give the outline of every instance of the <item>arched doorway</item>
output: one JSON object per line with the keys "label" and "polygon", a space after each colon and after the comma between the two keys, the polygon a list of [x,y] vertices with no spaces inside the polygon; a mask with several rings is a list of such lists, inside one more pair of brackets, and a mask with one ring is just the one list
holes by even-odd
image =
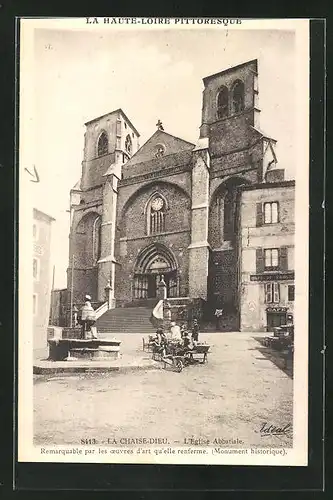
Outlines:
{"label": "arched doorway", "polygon": [[179,278],[177,270],[177,265],[173,255],[164,245],[155,243],[145,248],[138,256],[134,272],[133,285],[133,299],[146,299],[157,298],[158,285],[162,275],[167,286],[167,297],[175,297],[179,296]]}

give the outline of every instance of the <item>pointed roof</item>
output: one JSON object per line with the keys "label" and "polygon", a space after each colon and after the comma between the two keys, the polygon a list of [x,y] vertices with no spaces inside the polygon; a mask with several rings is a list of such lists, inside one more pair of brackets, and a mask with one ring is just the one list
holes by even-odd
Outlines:
{"label": "pointed roof", "polygon": [[103,118],[114,114],[118,114],[120,113],[125,121],[129,122],[128,123],[132,128],[135,133],[136,133],[137,137],[140,137],[140,133],[137,130],[124,112],[121,108],[119,108],[115,110],[85,122],[85,126]]}
{"label": "pointed roof", "polygon": [[267,139],[276,143],[277,142],[276,139],[275,139],[271,137],[263,131],[258,127],[253,127],[255,126],[250,125],[251,128],[260,135],[266,139]]}
{"label": "pointed roof", "polygon": [[204,84],[205,84],[210,80],[215,78],[220,75],[225,74],[236,71],[246,66],[254,66],[255,70],[255,74],[258,70],[258,60],[254,59],[249,61],[241,63],[241,64],[227,68],[226,69],[214,74],[204,77],[203,80]]}
{"label": "pointed roof", "polygon": [[72,187],[71,191],[81,191],[81,186],[80,181],[81,180],[77,181],[75,185]]}
{"label": "pointed roof", "polygon": [[167,156],[184,151],[191,150],[195,147],[195,144],[175,136],[164,131],[165,130],[158,129],[140,148],[126,163],[126,167],[151,160],[156,158],[157,147],[162,145],[162,152],[161,156]]}
{"label": "pointed roof", "polygon": [[49,222],[50,222],[57,220],[44,212],[36,208],[33,208],[33,217],[36,219],[45,219]]}

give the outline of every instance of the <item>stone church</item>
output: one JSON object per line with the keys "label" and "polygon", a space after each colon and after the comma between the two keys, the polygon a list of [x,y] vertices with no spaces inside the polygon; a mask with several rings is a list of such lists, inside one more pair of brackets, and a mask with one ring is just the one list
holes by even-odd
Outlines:
{"label": "stone church", "polygon": [[196,145],[174,136],[158,120],[156,132],[140,148],[138,131],[121,108],[86,123],[81,179],[71,191],[71,221],[68,275],[68,290],[73,290],[73,303],[81,303],[86,293],[91,294],[93,302],[104,302],[107,284],[111,289],[112,307],[116,308],[156,299],[159,281],[163,275],[167,288],[167,296],[171,298],[183,297],[200,298],[207,304],[208,313],[214,314],[215,307],[221,307],[236,319],[233,328],[239,327],[240,260],[239,246],[240,241],[239,203],[242,190],[244,186],[274,183],[283,181],[283,171],[276,167],[275,141],[259,128],[258,87],[258,66],[256,59],[203,78],[202,124]]}

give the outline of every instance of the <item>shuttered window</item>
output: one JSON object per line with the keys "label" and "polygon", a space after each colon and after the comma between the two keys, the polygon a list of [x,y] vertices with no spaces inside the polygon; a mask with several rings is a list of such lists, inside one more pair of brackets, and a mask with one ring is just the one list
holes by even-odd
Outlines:
{"label": "shuttered window", "polygon": [[266,270],[269,269],[277,269],[279,266],[279,249],[265,249],[264,252],[265,263],[264,266]]}
{"label": "shuttered window", "polygon": [[256,226],[259,227],[263,225],[263,214],[262,203],[257,203],[256,206]]}
{"label": "shuttered window", "polygon": [[288,301],[294,301],[295,299],[295,286],[293,285],[288,285]]}
{"label": "shuttered window", "polygon": [[279,266],[282,271],[287,271],[288,269],[288,248],[286,247],[281,247],[280,250],[280,261]]}
{"label": "shuttered window", "polygon": [[271,224],[279,222],[279,206],[278,202],[266,202],[268,203],[264,203],[264,223],[267,224]]}
{"label": "shuttered window", "polygon": [[34,280],[38,281],[39,279],[40,269],[39,260],[35,258],[33,260],[33,276]]}
{"label": "shuttered window", "polygon": [[258,248],[257,250],[256,248],[256,271],[257,273],[261,273],[264,272],[264,253],[262,248]]}
{"label": "shuttered window", "polygon": [[280,271],[288,271],[288,247],[282,247],[280,248],[260,249],[256,249],[256,272],[259,273],[270,270],[273,271],[279,270]]}
{"label": "shuttered window", "polygon": [[280,288],[279,283],[275,282],[271,282],[273,283],[266,283],[265,286],[265,303],[269,304],[272,303],[279,303],[280,299]]}

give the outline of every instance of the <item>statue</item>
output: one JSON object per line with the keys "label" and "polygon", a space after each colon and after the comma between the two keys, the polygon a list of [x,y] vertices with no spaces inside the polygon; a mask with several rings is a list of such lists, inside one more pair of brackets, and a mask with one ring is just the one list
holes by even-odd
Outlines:
{"label": "statue", "polygon": [[166,299],[167,297],[167,287],[166,283],[164,279],[164,275],[161,275],[160,280],[158,284],[158,295],[160,300]]}

